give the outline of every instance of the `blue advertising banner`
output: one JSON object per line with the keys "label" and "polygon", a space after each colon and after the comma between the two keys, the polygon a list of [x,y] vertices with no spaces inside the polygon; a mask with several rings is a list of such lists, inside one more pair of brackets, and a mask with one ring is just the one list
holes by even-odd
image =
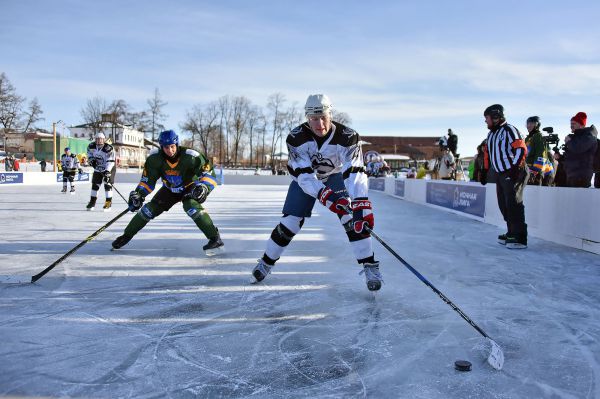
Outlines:
{"label": "blue advertising banner", "polygon": [[14,172],[3,172],[5,173],[0,173],[0,184],[16,184],[23,183],[23,175],[22,173]]}
{"label": "blue advertising banner", "polygon": [[405,193],[405,182],[402,178],[402,180],[395,180],[395,186],[394,195],[402,197],[404,197]]}
{"label": "blue advertising banner", "polygon": [[[75,174],[74,179],[76,181],[90,181],[90,174],[86,172],[85,172],[81,174],[77,173]],[[58,172],[57,175],[57,182],[62,182],[63,177],[63,173],[62,172]]]}
{"label": "blue advertising banner", "polygon": [[426,196],[426,203],[433,204],[484,218],[485,206],[485,188],[480,186],[471,186],[436,183],[427,183]]}
{"label": "blue advertising banner", "polygon": [[369,178],[369,190],[385,191],[385,178]]}

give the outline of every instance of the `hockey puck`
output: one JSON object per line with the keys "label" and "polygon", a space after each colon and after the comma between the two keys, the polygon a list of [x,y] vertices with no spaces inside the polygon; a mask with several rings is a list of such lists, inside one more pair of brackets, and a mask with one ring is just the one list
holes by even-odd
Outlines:
{"label": "hockey puck", "polygon": [[472,365],[469,361],[463,360],[458,360],[456,361],[455,362],[455,369],[459,371],[471,371],[471,367]]}

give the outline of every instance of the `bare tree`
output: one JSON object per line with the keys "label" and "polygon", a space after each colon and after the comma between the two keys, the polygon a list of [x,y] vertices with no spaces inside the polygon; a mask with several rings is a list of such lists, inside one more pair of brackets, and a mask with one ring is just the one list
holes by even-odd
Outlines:
{"label": "bare tree", "polygon": [[218,132],[217,123],[220,113],[217,103],[211,102],[204,108],[199,105],[195,105],[192,110],[187,112],[185,121],[180,126],[182,130],[191,133],[191,146],[194,147],[196,139],[200,141],[203,152],[208,155],[211,153],[212,148],[213,137]]}
{"label": "bare tree", "polygon": [[349,115],[345,112],[336,110],[334,107],[332,110],[332,120],[333,120],[344,125],[349,126],[353,123]]}
{"label": "bare tree", "polygon": [[160,126],[160,122],[165,120],[169,116],[163,112],[162,108],[168,104],[167,102],[162,100],[160,93],[158,88],[155,88],[154,97],[146,101],[150,109],[147,112],[149,120],[149,126],[152,133],[152,140],[154,143],[156,130]]}
{"label": "bare tree", "polygon": [[[218,105],[220,113],[220,132],[219,155],[219,163],[229,163],[229,132],[228,125],[230,109],[230,99],[229,95],[220,97],[218,101]],[[223,136],[225,139],[225,153],[223,153]],[[223,159],[223,155],[225,156]]]}
{"label": "bare tree", "polygon": [[285,96],[281,93],[275,93],[270,95],[268,99],[267,108],[270,112],[269,119],[269,123],[272,130],[270,156],[271,166],[271,170],[275,172],[275,152],[279,141],[282,140],[282,136],[284,129],[284,116],[283,105],[286,101]]}
{"label": "bare tree", "polygon": [[234,165],[237,165],[240,152],[240,144],[243,136],[247,131],[247,124],[251,106],[250,100],[243,96],[234,97],[231,102],[231,115],[230,113],[232,132],[232,138]]}
{"label": "bare tree", "polygon": [[249,141],[249,154],[250,166],[254,165],[258,166],[258,158],[256,159],[256,163],[254,163],[254,153],[259,151],[255,151],[255,147],[257,147],[258,137],[260,133],[261,127],[261,123],[264,119],[264,118],[260,109],[258,106],[252,106],[248,109],[247,118],[247,126]]}
{"label": "bare tree", "polygon": [[93,139],[96,133],[101,130],[102,120],[102,114],[109,113],[109,107],[105,99],[99,96],[87,100],[86,105],[81,109],[80,113],[85,124],[89,125],[91,129],[91,134],[90,139]]}
{"label": "bare tree", "polygon": [[0,123],[2,126],[5,134],[17,128],[19,123],[19,119],[21,112],[23,103],[25,99],[17,94],[15,88],[4,73],[0,73]]}
{"label": "bare tree", "polygon": [[23,125],[22,132],[25,133],[32,127],[34,127],[36,123],[45,119],[45,118],[41,117],[43,111],[36,97],[29,104],[27,111],[23,112],[24,120]]}

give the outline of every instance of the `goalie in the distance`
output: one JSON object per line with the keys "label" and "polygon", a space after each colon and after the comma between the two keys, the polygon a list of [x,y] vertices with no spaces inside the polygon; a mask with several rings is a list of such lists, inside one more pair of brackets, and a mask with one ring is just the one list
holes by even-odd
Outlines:
{"label": "goalie in the distance", "polygon": [[[145,163],[142,177],[136,189],[130,193],[128,204],[130,211],[137,212],[125,229],[124,234],[117,238],[112,244],[113,249],[119,249],[128,243],[148,222],[169,209],[178,202],[182,202],[184,210],[209,240],[203,249],[207,255],[214,255],[222,250],[224,246],[217,229],[202,204],[217,185],[213,168],[206,156],[194,150],[180,146],[178,136],[172,129],[160,133],[159,138],[160,150],[156,149],[151,151]],[[152,192],[158,179],[162,179],[163,185],[148,204],[143,205],[145,197]]]}

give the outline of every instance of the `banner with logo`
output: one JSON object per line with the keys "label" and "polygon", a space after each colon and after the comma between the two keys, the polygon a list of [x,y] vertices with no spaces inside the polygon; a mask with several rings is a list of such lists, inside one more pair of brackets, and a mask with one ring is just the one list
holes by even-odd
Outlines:
{"label": "banner with logo", "polygon": [[[75,173],[74,178],[75,181],[90,181],[90,174],[86,172],[80,174],[79,173]],[[55,175],[57,175],[57,182],[62,182],[63,180],[63,173],[61,172],[59,172]]]}
{"label": "banner with logo", "polygon": [[397,179],[396,181],[395,179],[395,186],[394,195],[402,197],[406,196],[405,195],[405,180],[401,179]]}
{"label": "banner with logo", "polygon": [[22,184],[23,182],[23,175],[22,173],[12,172],[4,172],[0,173],[0,184]]}
{"label": "banner with logo", "polygon": [[428,182],[426,192],[426,201],[427,203],[444,207],[454,210],[477,216],[484,217],[485,209],[485,187],[448,184]]}
{"label": "banner with logo", "polygon": [[369,190],[385,191],[385,178],[369,178]]}

